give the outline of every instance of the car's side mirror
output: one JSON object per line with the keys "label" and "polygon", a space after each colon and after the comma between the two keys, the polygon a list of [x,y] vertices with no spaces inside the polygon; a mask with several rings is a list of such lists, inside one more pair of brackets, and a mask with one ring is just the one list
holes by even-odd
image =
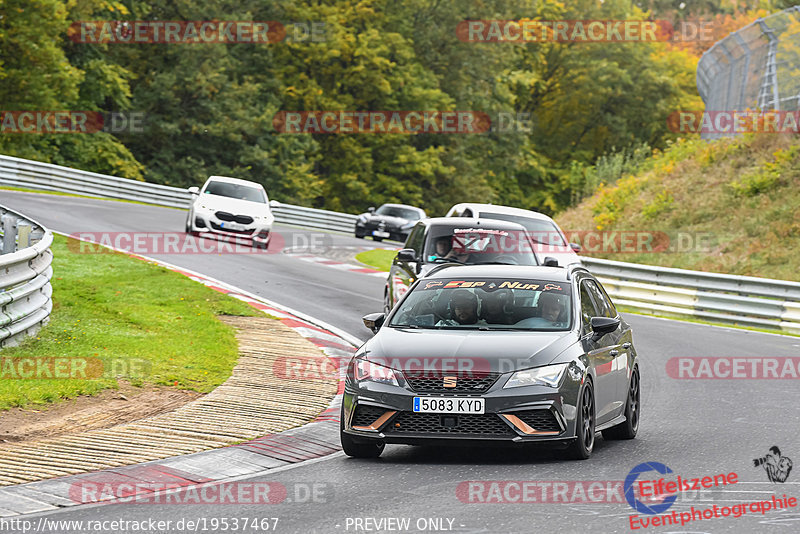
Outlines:
{"label": "car's side mirror", "polygon": [[405,249],[401,249],[397,254],[397,261],[402,262],[417,262],[416,251],[410,248]]}
{"label": "car's side mirror", "polygon": [[282,204],[278,201],[274,200],[270,200],[269,202],[269,206],[272,208],[276,208],[281,207]]}
{"label": "car's side mirror", "polygon": [[544,266],[553,267],[558,267],[559,265],[558,261],[554,258],[549,256],[544,258],[544,262],[543,264]]}
{"label": "car's side mirror", "polygon": [[375,211],[375,207],[369,207],[367,211],[370,213],[374,213]]}
{"label": "car's side mirror", "polygon": [[363,316],[362,320],[365,326],[369,329],[375,334],[376,334],[383,324],[385,320],[385,314],[381,312],[379,313],[374,313]]}
{"label": "car's side mirror", "polygon": [[193,195],[198,195],[199,193],[199,188],[195,186],[187,188],[187,191]]}
{"label": "car's side mirror", "polygon": [[582,249],[581,245],[580,245],[576,243],[569,243],[570,248],[576,253],[580,253]]}
{"label": "car's side mirror", "polygon": [[621,322],[619,318],[599,317],[592,317],[590,321],[591,326],[594,333],[594,338],[598,339],[604,335],[615,331],[619,326]]}

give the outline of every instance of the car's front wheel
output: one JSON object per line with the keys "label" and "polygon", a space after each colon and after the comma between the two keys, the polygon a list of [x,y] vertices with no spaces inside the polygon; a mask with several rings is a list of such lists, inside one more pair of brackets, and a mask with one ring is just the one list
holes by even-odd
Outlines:
{"label": "car's front wheel", "polygon": [[344,412],[342,409],[340,420],[340,440],[344,453],[350,457],[359,458],[376,458],[380,456],[386,446],[381,440],[357,441],[351,436],[343,431],[344,423]]}
{"label": "car's front wheel", "polygon": [[570,445],[566,451],[568,457],[572,459],[581,460],[588,459],[591,455],[593,450],[595,439],[595,405],[593,389],[591,380],[587,378],[577,404],[576,433],[576,439]]}
{"label": "car's front wheel", "polygon": [[627,394],[625,409],[625,415],[626,419],[623,423],[602,431],[604,439],[611,440],[634,439],[638,431],[640,415],[640,377],[638,367],[635,367],[632,373]]}

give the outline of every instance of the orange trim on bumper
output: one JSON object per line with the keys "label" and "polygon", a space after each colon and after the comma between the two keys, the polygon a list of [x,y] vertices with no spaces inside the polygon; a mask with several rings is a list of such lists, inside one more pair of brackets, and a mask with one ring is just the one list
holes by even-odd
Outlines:
{"label": "orange trim on bumper", "polygon": [[499,414],[504,418],[513,425],[519,430],[525,434],[530,435],[557,435],[562,432],[550,431],[539,431],[535,429],[523,421],[518,417],[514,415],[508,414]]}
{"label": "orange trim on bumper", "polygon": [[397,412],[395,411],[386,411],[384,414],[374,421],[371,425],[367,426],[352,426],[353,429],[359,430],[372,431],[376,431],[390,418]]}

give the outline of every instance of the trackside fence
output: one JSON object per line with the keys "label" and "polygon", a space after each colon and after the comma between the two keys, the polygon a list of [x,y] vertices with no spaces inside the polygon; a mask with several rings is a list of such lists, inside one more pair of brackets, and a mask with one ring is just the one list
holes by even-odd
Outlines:
{"label": "trackside fence", "polygon": [[800,283],[780,280],[694,271],[620,262],[602,259],[582,257],[583,263],[603,284],[616,304],[659,315],[674,316],[688,316],[704,320],[751,327],[779,330],[800,334]]}

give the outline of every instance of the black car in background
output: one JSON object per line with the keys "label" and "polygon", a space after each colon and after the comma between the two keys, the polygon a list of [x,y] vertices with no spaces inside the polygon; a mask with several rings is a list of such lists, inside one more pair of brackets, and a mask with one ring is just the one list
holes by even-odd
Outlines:
{"label": "black car in background", "polygon": [[448,263],[463,264],[487,264],[538,265],[542,263],[534,251],[534,245],[523,226],[514,222],[486,219],[475,219],[460,217],[442,217],[422,220],[415,225],[403,248],[394,258],[384,290],[384,310],[387,314],[417,279],[424,276],[435,267]]}
{"label": "black car in background", "polygon": [[425,444],[544,443],[564,449],[572,459],[586,459],[592,454],[596,432],[601,431],[606,439],[634,439],[640,420],[640,374],[630,326],[620,316],[599,281],[582,266],[557,267],[490,265],[454,266],[447,265],[419,280],[387,317],[380,312],[363,317],[364,323],[376,335],[359,348],[347,367],[341,417],[341,441],[345,454],[356,457],[378,457],[387,443],[421,445]]}
{"label": "black car in background", "polygon": [[371,207],[367,213],[363,213],[358,216],[355,227],[355,237],[360,238],[370,236],[376,241],[387,239],[398,241],[405,241],[414,225],[420,220],[427,217],[425,211],[414,206],[399,204],[383,204],[376,210]]}

